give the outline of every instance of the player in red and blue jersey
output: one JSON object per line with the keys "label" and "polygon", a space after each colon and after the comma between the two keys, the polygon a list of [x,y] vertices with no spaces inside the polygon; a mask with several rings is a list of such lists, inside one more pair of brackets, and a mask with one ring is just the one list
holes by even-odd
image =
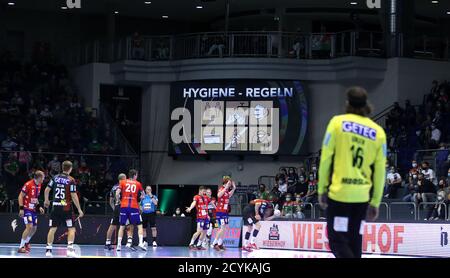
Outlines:
{"label": "player in red and blue jersey", "polygon": [[19,216],[24,219],[25,229],[22,235],[21,242],[19,248],[18,253],[27,253],[31,251],[30,241],[37,229],[37,216],[36,212],[38,209],[41,214],[44,214],[44,210],[39,204],[38,198],[40,193],[41,188],[45,175],[42,171],[36,171],[32,177],[34,178],[26,182],[22,188],[18,198],[19,206]]}
{"label": "player in red and blue jersey", "polygon": [[[202,244],[206,236],[206,233],[209,227],[210,223],[208,212],[208,205],[211,199],[206,196],[206,189],[204,186],[200,186],[199,190],[199,194],[194,197],[193,201],[190,206],[186,208],[186,213],[190,213],[195,206],[197,213],[197,230],[193,235],[189,247],[191,250],[196,249],[201,250],[205,250]],[[198,238],[197,246],[193,245]]]}
{"label": "player in red and blue jersey", "polygon": [[[243,223],[247,228],[243,243],[242,249],[245,251],[250,252],[254,249],[259,249],[256,245],[256,238],[258,234],[261,227],[259,221],[263,220],[268,221],[272,220],[274,217],[274,208],[273,204],[266,200],[260,199],[256,199],[251,201],[243,210]],[[252,237],[249,243],[250,236]]]}
{"label": "player in red and blue jersey", "polygon": [[147,249],[143,241],[143,232],[142,219],[140,214],[138,198],[142,199],[144,190],[141,184],[137,179],[138,173],[136,170],[132,169],[129,172],[129,179],[123,180],[120,181],[119,186],[116,191],[116,200],[120,200],[120,226],[118,234],[118,240],[117,244],[116,251],[121,251],[121,244],[124,230],[126,225],[138,225],[139,246],[142,250],[146,251]]}
{"label": "player in red and blue jersey", "polygon": [[224,176],[222,184],[219,188],[217,196],[216,211],[216,221],[219,227],[219,230],[216,235],[215,239],[213,243],[214,248],[216,251],[225,250],[225,248],[223,245],[223,239],[225,234],[225,230],[227,229],[229,221],[229,208],[230,210],[229,204],[231,196],[233,195],[236,189],[236,186],[229,176]]}

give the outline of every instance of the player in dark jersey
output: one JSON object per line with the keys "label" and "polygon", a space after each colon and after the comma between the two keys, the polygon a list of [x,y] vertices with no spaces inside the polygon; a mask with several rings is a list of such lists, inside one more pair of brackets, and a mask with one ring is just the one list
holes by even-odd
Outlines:
{"label": "player in dark jersey", "polygon": [[67,257],[76,257],[73,245],[76,231],[73,221],[73,216],[72,201],[79,213],[78,219],[85,215],[81,209],[77,193],[76,183],[74,178],[70,176],[72,169],[72,163],[69,161],[64,161],[62,164],[63,173],[55,176],[51,179],[44,192],[45,199],[44,206],[48,208],[50,204],[49,197],[50,192],[52,191],[52,209],[49,224],[50,228],[48,234],[47,241],[46,256],[52,256],[52,245],[54,240],[54,236],[58,226],[65,224],[68,229],[68,237]]}
{"label": "player in dark jersey", "polygon": [[[197,213],[196,220],[197,224],[197,228],[191,239],[189,247],[192,250],[196,249],[201,250],[206,250],[202,246],[203,241],[206,236],[206,232],[209,227],[209,223],[208,206],[210,199],[206,195],[206,188],[203,186],[199,186],[199,194],[194,197],[193,201],[190,206],[186,208],[186,213],[190,213],[195,206]],[[197,246],[194,244],[198,238]]]}
{"label": "player in dark jersey", "polygon": [[[105,247],[105,249],[110,250],[112,250],[111,241],[112,236],[113,234],[117,229],[119,225],[120,209],[120,205],[115,205],[120,202],[118,201],[120,200],[116,200],[116,191],[119,187],[119,184],[121,180],[126,180],[126,174],[123,173],[119,174],[118,179],[119,183],[113,186],[110,192],[109,201],[110,206],[113,210],[113,216],[111,219],[110,225],[107,231]],[[128,238],[130,238],[129,236],[128,234]]]}
{"label": "player in dark jersey", "polygon": [[[256,199],[251,201],[244,209],[243,213],[244,226],[248,228],[245,235],[245,239],[243,243],[243,250],[248,252],[252,252],[252,249],[258,249],[255,243],[255,241],[261,227],[259,221],[263,220],[268,221],[272,220],[274,217],[274,209],[273,204],[265,200],[260,199]],[[249,241],[252,231],[253,231],[252,237],[249,243]]]}
{"label": "player in dark jersey", "polygon": [[35,233],[37,229],[37,216],[36,212],[39,210],[42,215],[44,213],[44,209],[40,207],[38,199],[42,183],[46,175],[41,171],[36,171],[32,180],[27,181],[22,188],[18,198],[19,206],[19,215],[24,221],[26,227],[22,235],[21,242],[19,248],[18,253],[26,253],[30,252],[30,240]]}

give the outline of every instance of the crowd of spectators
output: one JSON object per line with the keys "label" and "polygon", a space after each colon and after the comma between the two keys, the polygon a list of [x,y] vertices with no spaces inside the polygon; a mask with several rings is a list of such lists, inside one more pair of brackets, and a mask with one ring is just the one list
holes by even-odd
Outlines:
{"label": "crowd of spectators", "polygon": [[[15,60],[11,52],[5,51],[0,53],[0,170],[0,211],[6,209],[7,201],[17,199],[19,189],[35,170],[44,170],[47,174],[47,178],[59,172],[61,162],[67,158],[74,163],[73,177],[77,178],[84,200],[100,200],[105,196],[104,191],[112,185],[113,176],[125,166],[119,159],[101,157],[96,155],[110,155],[116,153],[111,140],[111,131],[108,125],[100,122],[94,110],[84,107],[69,80],[66,68],[52,61],[48,45],[40,43],[36,46],[31,63],[25,64]],[[77,155],[82,153],[90,155]]]}

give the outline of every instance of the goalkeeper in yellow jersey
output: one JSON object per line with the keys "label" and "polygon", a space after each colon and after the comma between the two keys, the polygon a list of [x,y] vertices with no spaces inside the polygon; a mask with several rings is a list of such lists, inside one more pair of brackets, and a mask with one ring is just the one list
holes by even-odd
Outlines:
{"label": "goalkeeper in yellow jersey", "polygon": [[366,90],[360,87],[351,87],[347,92],[346,114],[333,117],[328,125],[322,147],[319,171],[319,182],[318,186],[319,202],[322,208],[326,209],[327,219],[327,228],[330,247],[336,258],[360,258],[362,253],[362,228],[365,219],[373,222],[378,216],[378,209],[382,198],[385,176],[386,154],[386,136],[385,131],[368,117],[372,110]]}

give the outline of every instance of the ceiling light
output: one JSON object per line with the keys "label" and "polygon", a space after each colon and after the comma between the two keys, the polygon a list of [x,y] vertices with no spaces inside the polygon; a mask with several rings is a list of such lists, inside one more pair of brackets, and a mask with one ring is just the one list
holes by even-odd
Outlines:
{"label": "ceiling light", "polygon": [[13,2],[8,2],[9,7],[10,6],[14,6],[16,4]]}
{"label": "ceiling light", "polygon": [[64,6],[60,8],[64,10],[68,9],[68,7]]}
{"label": "ceiling light", "polygon": [[161,17],[167,19],[169,17],[166,15],[164,15]]}
{"label": "ceiling light", "polygon": [[199,5],[195,7],[198,9],[203,9],[203,6]]}
{"label": "ceiling light", "polygon": [[430,2],[433,4],[438,4],[440,2],[438,0],[434,0]]}
{"label": "ceiling light", "polygon": [[359,3],[357,2],[353,2],[355,1],[349,3],[352,5],[357,5]]}
{"label": "ceiling light", "polygon": [[143,2],[147,5],[151,4],[153,2],[147,1]]}
{"label": "ceiling light", "polygon": [[114,14],[119,14],[119,11],[114,11]]}

